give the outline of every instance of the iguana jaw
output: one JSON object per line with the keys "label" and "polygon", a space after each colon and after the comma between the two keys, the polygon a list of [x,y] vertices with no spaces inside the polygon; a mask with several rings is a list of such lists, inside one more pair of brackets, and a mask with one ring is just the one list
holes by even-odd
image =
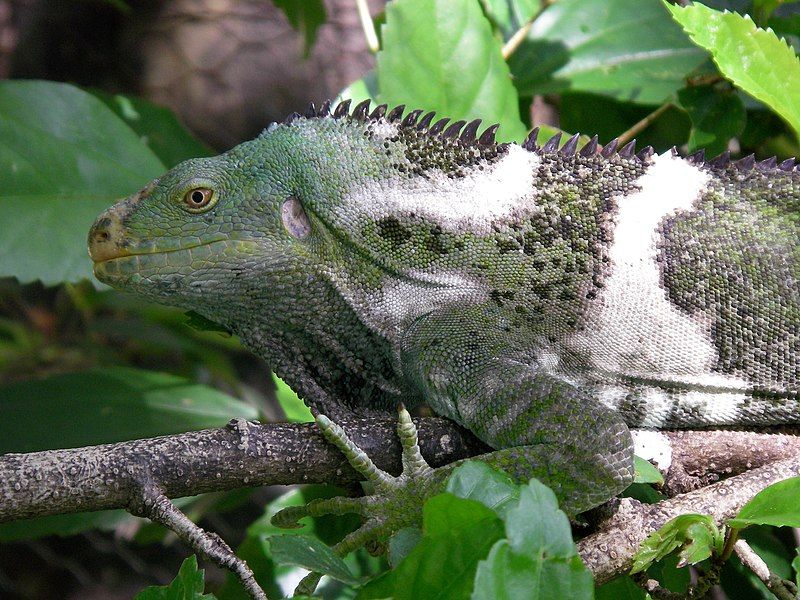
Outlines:
{"label": "iguana jaw", "polygon": [[101,281],[116,288],[136,276],[152,279],[167,276],[193,272],[216,263],[219,257],[250,245],[246,242],[226,239],[217,239],[164,250],[147,247],[147,249],[127,248],[115,256],[93,254],[90,246],[90,255],[94,263],[94,274]]}
{"label": "iguana jaw", "polygon": [[186,285],[191,275],[214,268],[221,262],[236,263],[242,255],[254,255],[255,241],[247,239],[231,239],[231,234],[218,231],[192,232],[185,235],[171,235],[153,226],[143,235],[131,230],[129,222],[131,212],[148,192],[147,188],[141,192],[114,205],[98,216],[89,233],[88,240],[88,252],[94,264],[94,274],[102,282],[120,289],[134,286],[141,293],[153,296],[169,295],[173,301],[176,290]]}

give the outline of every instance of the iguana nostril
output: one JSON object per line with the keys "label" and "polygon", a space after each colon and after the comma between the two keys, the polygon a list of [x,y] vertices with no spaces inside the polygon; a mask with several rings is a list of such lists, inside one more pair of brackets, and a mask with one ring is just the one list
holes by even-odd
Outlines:
{"label": "iguana nostril", "polygon": [[95,263],[131,254],[120,241],[125,239],[122,223],[113,207],[97,218],[89,233],[88,240],[88,250],[91,258]]}

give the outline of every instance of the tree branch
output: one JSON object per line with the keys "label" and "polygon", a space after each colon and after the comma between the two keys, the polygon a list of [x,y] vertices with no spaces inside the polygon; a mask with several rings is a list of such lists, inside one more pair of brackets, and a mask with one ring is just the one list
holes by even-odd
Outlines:
{"label": "tree branch", "polygon": [[[0,456],[0,522],[52,514],[120,508],[158,520],[173,518],[172,530],[183,520],[167,509],[150,514],[142,511],[142,481],[152,482],[162,509],[166,499],[251,486],[304,483],[354,484],[359,478],[341,454],[326,442],[313,424],[260,424],[237,419],[222,428],[92,447]],[[786,429],[779,434],[736,431],[634,432],[640,454],[646,455],[648,443],[657,447],[653,454],[664,475],[666,495],[683,494],[654,505],[642,505],[628,498],[617,502],[617,512],[598,524],[598,531],[579,542],[579,552],[599,583],[626,572],[641,541],[671,518],[685,512],[711,513],[718,523],[733,516],[746,501],[768,484],[800,473],[800,437],[797,429]],[[488,451],[470,433],[444,418],[416,418],[422,452],[433,467]],[[369,419],[339,420],[353,440],[383,469],[396,474],[400,472],[400,445],[395,435],[396,419]],[[184,539],[193,532],[186,529]]]}
{"label": "tree branch", "polygon": [[[140,481],[150,480],[158,484],[166,497],[173,498],[251,486],[305,483],[327,483],[347,485],[358,481],[358,477],[341,454],[324,440],[314,424],[257,423],[236,419],[223,428],[83,448],[0,455],[0,522],[45,515],[119,508],[129,509],[132,502],[139,502]],[[422,452],[432,465],[440,466],[458,459],[485,452],[486,448],[468,432],[441,418],[418,419]],[[340,421],[353,440],[372,456],[379,467],[394,473],[400,473],[400,446],[395,434],[396,420],[388,418]]]}
{"label": "tree branch", "polygon": [[205,531],[194,523],[167,498],[153,482],[142,482],[138,501],[131,502],[130,512],[136,516],[145,517],[164,526],[177,534],[179,538],[196,552],[221,567],[230,570],[239,580],[243,588],[253,600],[267,600],[266,594],[256,581],[252,571],[245,561],[239,558],[226,542],[216,534]]}
{"label": "tree branch", "polygon": [[628,498],[621,499],[614,514],[599,525],[599,531],[578,542],[578,551],[599,585],[629,571],[633,562],[633,557],[644,539],[671,519],[681,514],[691,512],[711,515],[718,526],[735,516],[739,509],[757,493],[769,485],[787,478],[800,475],[800,455],[796,455],[729,478],[712,485],[665,500],[656,504],[646,505]]}
{"label": "tree branch", "polygon": [[792,585],[792,583],[785,581],[777,575],[771,572],[764,561],[745,541],[740,539],[734,544],[735,552],[745,566],[747,566],[767,587],[775,596],[781,600],[794,600],[796,597],[796,590],[787,588],[787,584]]}

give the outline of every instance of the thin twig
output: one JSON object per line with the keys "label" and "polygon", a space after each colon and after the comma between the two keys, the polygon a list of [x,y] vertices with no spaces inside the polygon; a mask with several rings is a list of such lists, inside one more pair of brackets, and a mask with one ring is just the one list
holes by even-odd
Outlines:
{"label": "thin twig", "polygon": [[741,562],[755,574],[779,600],[795,600],[796,590],[790,590],[787,585],[794,587],[792,583],[782,579],[777,575],[771,572],[766,564],[760,556],[749,546],[745,540],[740,539],[734,544],[734,549]]}
{"label": "thin twig", "polygon": [[369,13],[369,9],[367,4],[367,0],[355,0],[363,32],[370,52],[374,54],[380,50],[379,40],[375,28],[374,23]]}
{"label": "thin twig", "polygon": [[526,38],[533,24],[539,17],[543,11],[557,0],[542,0],[539,10],[519,29],[514,33],[504,45],[502,49],[502,55],[505,61],[514,53]]}
{"label": "thin twig", "polygon": [[666,588],[662,587],[660,583],[656,580],[649,578],[645,572],[634,574],[632,577],[635,583],[652,597],[658,600],[685,600],[685,595],[670,591]]}
{"label": "thin twig", "polygon": [[233,572],[246,591],[253,600],[267,600],[266,594],[256,581],[252,571],[245,561],[239,558],[225,541],[215,534],[204,530],[193,522],[182,512],[160,491],[156,485],[148,482],[143,484],[140,489],[140,496],[132,501],[129,510],[134,515],[147,518],[162,525],[177,534],[179,538],[197,553],[218,565]]}
{"label": "thin twig", "polygon": [[672,101],[667,101],[642,119],[620,135],[618,137],[618,141],[620,145],[623,145],[632,139],[651,124],[668,109],[672,106]]}

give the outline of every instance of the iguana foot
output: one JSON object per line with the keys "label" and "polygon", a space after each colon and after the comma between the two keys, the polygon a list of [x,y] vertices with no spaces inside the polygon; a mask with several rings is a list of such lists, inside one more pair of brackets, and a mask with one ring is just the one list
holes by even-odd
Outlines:
{"label": "iguana foot", "polygon": [[[366,454],[348,438],[344,430],[322,414],[317,417],[316,422],[326,439],[340,449],[354,469],[364,477],[368,486],[373,489],[369,495],[356,498],[340,497],[314,500],[303,506],[285,508],[272,516],[272,524],[284,528],[299,528],[298,520],[304,517],[334,514],[356,513],[364,518],[363,524],[333,547],[334,553],[343,556],[371,541],[385,537],[405,527],[421,523],[422,505],[427,498],[438,490],[445,474],[429,466],[419,451],[417,430],[407,410],[400,405],[397,431],[402,447],[402,473],[395,477],[378,468]],[[321,576],[316,573],[310,573],[295,590],[295,594],[312,594]]]}

